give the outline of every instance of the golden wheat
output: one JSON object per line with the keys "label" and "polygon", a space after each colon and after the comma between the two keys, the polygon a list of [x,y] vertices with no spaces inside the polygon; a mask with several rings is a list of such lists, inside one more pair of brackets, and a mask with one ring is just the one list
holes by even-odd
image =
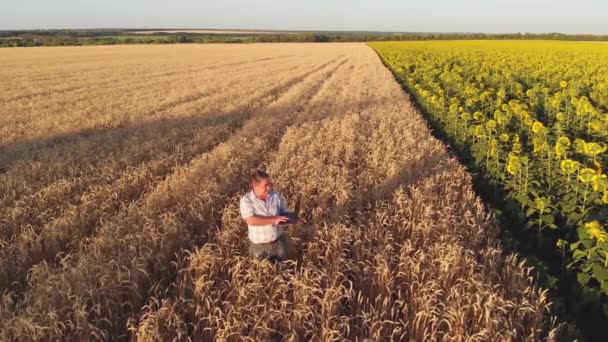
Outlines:
{"label": "golden wheat", "polygon": [[[140,46],[73,48],[6,49],[0,57],[0,75],[4,80],[0,97],[0,164],[1,285],[0,339],[137,340],[366,340],[553,340],[570,336],[570,327],[553,319],[546,293],[535,286],[532,274],[516,255],[504,255],[497,241],[493,219],[472,191],[470,175],[430,133],[424,121],[371,49],[361,44],[262,44],[242,46]],[[245,189],[248,170],[259,167],[267,168],[289,203],[302,194],[302,213],[309,223],[292,227],[289,232],[298,246],[297,259],[278,266],[246,257],[246,233],[238,211],[238,197]]]}

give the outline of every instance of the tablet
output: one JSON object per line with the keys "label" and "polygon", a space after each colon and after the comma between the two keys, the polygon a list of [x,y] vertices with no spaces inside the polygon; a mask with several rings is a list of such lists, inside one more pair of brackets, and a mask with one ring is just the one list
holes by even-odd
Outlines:
{"label": "tablet", "polygon": [[286,216],[290,219],[288,221],[280,223],[279,225],[288,225],[297,223],[301,204],[301,194],[298,194],[297,197],[295,207],[295,211],[293,212],[288,212],[284,214],[282,216]]}
{"label": "tablet", "polygon": [[289,219],[288,221],[279,223],[279,225],[288,225],[297,223],[297,217],[298,219],[297,213],[293,212],[290,212],[283,214],[283,216],[287,216]]}

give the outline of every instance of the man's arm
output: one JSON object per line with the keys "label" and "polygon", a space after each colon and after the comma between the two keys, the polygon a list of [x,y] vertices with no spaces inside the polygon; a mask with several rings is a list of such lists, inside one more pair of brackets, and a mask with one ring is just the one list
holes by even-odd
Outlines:
{"label": "man's arm", "polygon": [[275,216],[269,217],[253,215],[244,218],[245,222],[249,225],[274,225],[279,224],[279,223],[288,221],[288,217],[284,216]]}

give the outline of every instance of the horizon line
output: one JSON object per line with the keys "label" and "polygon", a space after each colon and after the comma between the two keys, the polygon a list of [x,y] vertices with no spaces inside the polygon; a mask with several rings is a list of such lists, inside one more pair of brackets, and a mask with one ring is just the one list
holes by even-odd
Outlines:
{"label": "horizon line", "polygon": [[155,30],[198,30],[221,31],[248,31],[285,32],[312,33],[320,32],[355,33],[370,33],[415,34],[477,34],[494,35],[509,34],[532,35],[542,35],[551,34],[571,36],[578,35],[603,36],[608,35],[608,33],[566,33],[555,31],[538,32],[522,31],[498,32],[468,31],[418,31],[366,30],[345,30],[325,29],[303,30],[305,29],[291,30],[254,28],[206,28],[166,27],[64,27],[62,28],[22,28],[0,29],[0,31],[42,31],[65,30]]}

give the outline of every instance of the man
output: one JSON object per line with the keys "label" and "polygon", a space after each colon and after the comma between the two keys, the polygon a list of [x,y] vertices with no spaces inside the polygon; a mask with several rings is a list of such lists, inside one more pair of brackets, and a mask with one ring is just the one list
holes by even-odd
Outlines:
{"label": "man", "polygon": [[261,170],[255,170],[251,176],[251,191],[242,196],[240,200],[240,212],[242,217],[248,226],[249,250],[250,256],[257,258],[265,258],[275,261],[287,260],[291,255],[292,245],[290,240],[284,232],[281,224],[289,221],[288,213],[285,202],[279,194],[271,189],[272,185],[270,177],[267,173]]}

